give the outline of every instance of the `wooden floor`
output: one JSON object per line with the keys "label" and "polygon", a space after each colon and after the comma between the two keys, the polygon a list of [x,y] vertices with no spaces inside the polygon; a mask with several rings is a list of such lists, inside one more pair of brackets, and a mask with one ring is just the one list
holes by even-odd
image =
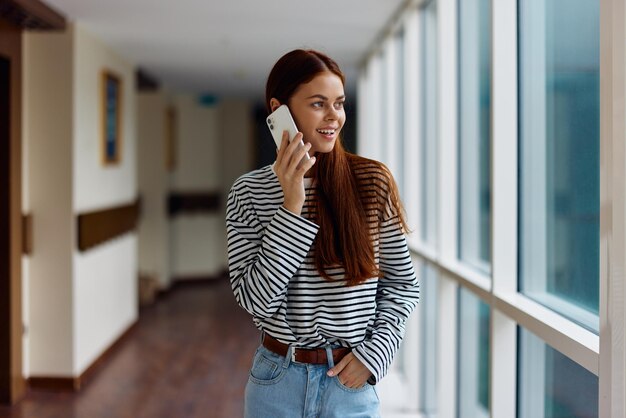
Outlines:
{"label": "wooden floor", "polygon": [[243,413],[243,391],[254,352],[259,342],[259,336],[248,313],[237,306],[226,279],[212,284],[183,286],[177,288],[151,306],[141,311],[138,324],[105,364],[79,393],[60,393],[30,390],[20,403],[12,407],[0,407],[0,417],[15,418],[134,418],[241,417]]}

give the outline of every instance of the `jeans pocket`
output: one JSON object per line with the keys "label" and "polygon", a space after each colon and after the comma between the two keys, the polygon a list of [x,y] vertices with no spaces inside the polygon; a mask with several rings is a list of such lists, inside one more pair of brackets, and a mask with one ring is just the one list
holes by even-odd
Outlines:
{"label": "jeans pocket", "polygon": [[358,393],[363,392],[371,388],[371,385],[367,382],[362,386],[358,388],[350,388],[341,383],[338,376],[337,375],[334,379],[337,385],[343,390],[352,393]]}
{"label": "jeans pocket", "polygon": [[252,367],[250,371],[250,380],[255,383],[260,384],[272,384],[277,383],[284,374],[285,370],[280,363],[275,360],[264,355],[263,351],[258,351],[255,356]]}

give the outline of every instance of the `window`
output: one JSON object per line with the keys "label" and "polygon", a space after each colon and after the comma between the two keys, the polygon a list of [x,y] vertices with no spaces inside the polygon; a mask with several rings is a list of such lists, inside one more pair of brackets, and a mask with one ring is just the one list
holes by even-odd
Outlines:
{"label": "window", "polygon": [[405,140],[404,127],[404,119],[405,115],[404,102],[404,68],[405,64],[404,47],[404,31],[400,30],[395,36],[393,46],[395,49],[395,57],[396,61],[395,66],[396,75],[395,80],[396,80],[394,88],[395,90],[396,108],[395,123],[396,127],[395,150],[394,148],[396,165],[394,173],[401,196],[404,200],[405,192],[405,186],[404,175],[405,171],[404,164],[404,144]]}
{"label": "window", "polygon": [[592,373],[583,368],[559,352],[551,348],[530,332],[520,327],[519,351],[520,368],[518,389],[519,393],[518,418],[539,418],[582,417],[589,418],[598,416],[598,378]]}
{"label": "window", "polygon": [[421,412],[427,416],[436,414],[437,410],[437,382],[436,377],[437,351],[437,271],[429,263],[424,263],[421,270],[420,285],[420,300],[421,310],[420,325],[422,346],[420,351],[422,367],[420,371],[421,382],[420,383],[420,397],[421,403],[419,406]]}
{"label": "window", "polygon": [[458,347],[459,367],[459,374],[458,381],[459,391],[458,418],[477,418],[489,416],[489,399],[490,377],[489,371],[490,329],[490,307],[464,288],[459,288],[459,317],[458,321],[459,333]]}
{"label": "window", "polygon": [[437,60],[436,12],[437,8],[435,1],[431,1],[424,9],[420,15],[421,19],[421,37],[422,41],[421,50],[421,88],[421,115],[422,127],[420,135],[421,157],[421,188],[422,194],[420,198],[421,204],[421,239],[432,247],[436,246],[436,223],[437,197],[436,193],[437,149]]}
{"label": "window", "polygon": [[528,296],[566,316],[593,331],[598,332],[599,276],[599,2],[587,0],[556,0],[545,2],[521,0],[519,4],[519,35],[520,117],[519,153],[520,163],[519,212],[520,290]]}
{"label": "window", "polygon": [[489,0],[463,0],[458,2],[459,12],[459,162],[459,226],[460,230],[459,251],[460,258],[468,264],[488,274],[490,270],[490,232],[491,212],[490,176],[491,78],[491,17]]}
{"label": "window", "polygon": [[380,114],[380,138],[379,143],[380,154],[376,157],[386,164],[388,164],[389,159],[387,143],[387,133],[389,128],[388,123],[388,106],[386,105],[388,98],[388,93],[389,89],[388,84],[389,71],[387,63],[389,52],[385,47],[379,54],[380,70],[378,74],[380,79],[374,81],[380,90],[379,91],[381,100],[375,104]]}

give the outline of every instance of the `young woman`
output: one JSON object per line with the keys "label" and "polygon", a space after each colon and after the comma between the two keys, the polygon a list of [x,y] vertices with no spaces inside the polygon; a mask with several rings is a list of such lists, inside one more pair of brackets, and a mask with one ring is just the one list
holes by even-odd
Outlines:
{"label": "young woman", "polygon": [[[290,142],[285,132],[274,164],[245,174],[236,181],[229,194],[226,220],[231,285],[237,302],[253,316],[254,323],[262,332],[262,343],[255,354],[245,393],[245,417],[378,417],[379,401],[374,386],[386,373],[403,337],[405,324],[418,299],[418,285],[404,236],[406,226],[396,184],[384,164],[348,153],[342,146],[339,134],[345,122],[344,75],[334,61],[322,53],[311,50],[294,50],[280,58],[269,75],[266,88],[267,111],[272,112],[282,104],[288,105],[300,133]],[[306,151],[312,157],[301,162]]]}

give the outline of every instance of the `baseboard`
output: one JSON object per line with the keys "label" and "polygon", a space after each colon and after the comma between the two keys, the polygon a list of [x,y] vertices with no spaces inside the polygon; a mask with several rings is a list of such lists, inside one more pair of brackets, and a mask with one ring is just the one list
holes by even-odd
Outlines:
{"label": "baseboard", "polygon": [[78,377],[61,377],[33,376],[28,378],[28,386],[33,389],[55,391],[79,391],[95,377],[97,373],[111,358],[114,353],[134,331],[137,325],[137,321],[135,321]]}
{"label": "baseboard", "polygon": [[80,383],[79,378],[73,377],[28,377],[28,387],[32,389],[52,391],[78,391],[80,387]]}
{"label": "baseboard", "polygon": [[[94,378],[98,371],[102,368],[115,352],[135,329],[137,325],[137,321],[135,321],[78,377],[63,377],[33,376],[28,378],[28,386],[33,389],[56,391],[79,391]],[[173,278],[172,283],[167,289],[159,289],[158,294],[158,298],[164,297],[170,294],[177,289],[198,286],[203,286],[212,285],[228,278],[228,271],[224,270],[214,275],[198,276],[182,276]]]}

